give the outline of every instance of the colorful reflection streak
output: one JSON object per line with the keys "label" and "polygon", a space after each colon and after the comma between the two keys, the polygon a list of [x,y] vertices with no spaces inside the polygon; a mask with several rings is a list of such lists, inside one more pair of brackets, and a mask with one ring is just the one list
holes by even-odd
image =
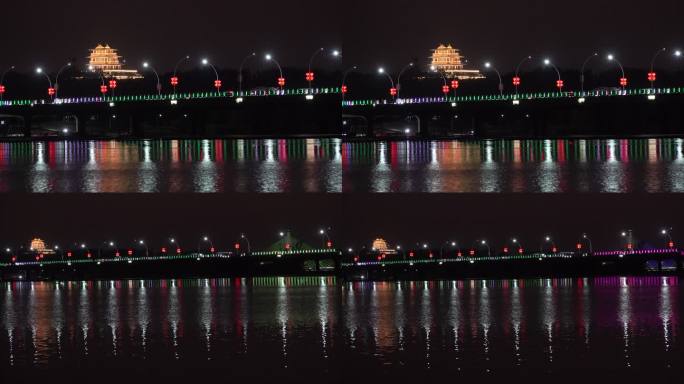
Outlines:
{"label": "colorful reflection streak", "polygon": [[447,375],[469,372],[476,374],[532,370],[563,375],[567,369],[604,371],[619,375],[622,368],[637,367],[656,372],[682,371],[681,304],[683,283],[675,276],[552,279],[337,283],[333,277],[285,277],[233,279],[10,283],[0,283],[0,365],[4,372],[29,372],[35,368],[106,369],[116,367],[162,367],[181,372],[186,368],[219,368],[238,376],[256,376],[265,371],[278,375],[295,375],[303,369],[310,373],[334,373],[352,365],[358,372],[375,373],[391,369],[398,374],[420,375],[427,371]]}
{"label": "colorful reflection streak", "polygon": [[61,141],[0,143],[0,192],[33,192],[40,193],[63,192],[113,192],[120,193],[145,192],[341,192],[341,143],[340,139],[218,140],[94,141]]}
{"label": "colorful reflection streak", "polygon": [[684,192],[684,139],[678,138],[659,139],[583,140],[505,140],[483,141],[392,141],[343,143],[342,150],[343,186],[344,192],[460,192],[469,193],[492,192],[530,192],[553,193],[584,192],[610,192],[614,193],[647,192],[651,193]]}

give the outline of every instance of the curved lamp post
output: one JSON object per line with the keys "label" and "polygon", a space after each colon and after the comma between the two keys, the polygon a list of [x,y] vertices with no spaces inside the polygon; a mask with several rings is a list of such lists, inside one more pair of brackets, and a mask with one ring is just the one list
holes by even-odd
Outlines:
{"label": "curved lamp post", "polygon": [[391,76],[387,73],[383,67],[379,67],[378,69],[378,73],[382,75],[385,75],[389,80],[391,84],[391,87],[389,91],[393,99],[393,101],[395,101],[398,93],[393,80]]}
{"label": "curved lamp post", "polygon": [[319,234],[325,238],[326,239],[326,243],[325,244],[326,248],[332,248],[332,242],[328,231],[330,230],[329,226],[327,229],[319,229]]}
{"label": "curved lamp post", "polygon": [[55,93],[55,98],[59,97],[58,96],[59,88],[59,78],[62,72],[68,68],[72,67],[72,63],[70,62],[67,63],[61,67],[57,73],[54,85]]}
{"label": "curved lamp post", "polygon": [[401,77],[404,73],[405,72],[410,69],[414,66],[414,63],[412,62],[410,63],[409,63],[399,72],[396,85],[397,93],[397,98],[401,97],[400,96],[401,85],[400,83]]}
{"label": "curved lamp post", "polygon": [[280,76],[277,81],[277,83],[281,90],[284,88],[285,84],[285,79],[283,73],[282,68],[278,61],[270,54],[266,54],[265,56],[265,60],[274,62],[276,65],[279,71]]}
{"label": "curved lamp post", "polygon": [[182,251],[182,249],[177,239],[173,237],[170,237],[169,240],[170,245],[175,248],[174,249],[176,254],[180,254]]}
{"label": "curved lamp post", "polygon": [[236,251],[238,250],[241,243],[243,241],[245,242],[247,247],[247,252],[245,253],[250,254],[251,252],[251,247],[250,242],[248,238],[245,233],[241,233],[237,243],[236,244]]}
{"label": "curved lamp post", "polygon": [[199,240],[197,248],[198,248],[198,253],[201,253],[201,246],[202,242],[205,242],[209,244],[210,248],[210,253],[214,253],[215,250],[214,245],[211,239],[206,235]]}
{"label": "curved lamp post", "polygon": [[589,62],[594,58],[598,56],[598,52],[596,52],[586,58],[583,63],[581,69],[580,73],[580,77],[581,91],[584,92],[585,74],[585,69]]}
{"label": "curved lamp post", "polygon": [[552,236],[546,235],[543,240],[540,244],[540,253],[544,254],[544,245],[546,244],[550,244],[551,246],[552,253],[556,253],[557,252],[557,248],[555,243],[551,237]]}
{"label": "curved lamp post", "polygon": [[244,58],[241,62],[238,73],[239,93],[242,94],[243,74],[243,70],[244,66],[249,59],[255,57],[256,57],[256,53],[252,52]]}
{"label": "curved lamp post", "polygon": [[155,68],[152,66],[147,62],[143,62],[143,68],[146,69],[151,70],[154,74],[156,78],[156,88],[158,95],[161,95],[162,86],[161,84],[159,75]]}
{"label": "curved lamp post", "polygon": [[521,84],[521,80],[519,74],[520,69],[523,64],[527,61],[531,61],[533,56],[529,55],[521,60],[518,64],[516,68],[514,78],[513,76],[512,82],[515,88],[515,93],[517,97],[518,93],[518,89]]}
{"label": "curved lamp post", "polygon": [[215,75],[214,87],[216,88],[217,92],[220,92],[220,89],[222,85],[221,79],[220,81],[219,77],[218,72],[213,64],[211,64],[207,58],[203,58],[205,59],[202,59],[202,64],[206,66],[209,66],[213,71]]}
{"label": "curved lamp post", "polygon": [[667,50],[666,48],[662,48],[655,52],[655,53],[652,57],[651,62],[650,60],[649,72],[647,76],[648,81],[650,82],[651,88],[653,91],[655,80],[656,82],[656,73],[654,69],[656,59],[663,53]]}
{"label": "curved lamp post", "polygon": [[36,69],[36,73],[40,75],[43,75],[48,80],[49,86],[48,90],[48,94],[51,99],[54,99],[55,93],[55,88],[53,87],[53,83],[50,77],[47,73],[45,73],[41,67],[37,67]]}
{"label": "curved lamp post", "polygon": [[548,58],[544,60],[544,65],[546,66],[550,66],[554,69],[556,73],[558,78],[556,82],[556,86],[559,90],[559,92],[563,92],[562,91],[564,84],[559,70]]}
{"label": "curved lamp post", "polygon": [[445,102],[448,102],[448,93],[450,92],[450,88],[448,84],[447,85],[447,81],[446,77],[443,72],[438,70],[435,66],[430,66],[432,67],[430,69],[434,72],[438,73],[442,78],[443,80],[443,84],[441,90],[444,95],[445,99]]}
{"label": "curved lamp post", "polygon": [[623,231],[622,230],[621,235],[624,239],[625,237],[626,245],[626,249],[629,251],[633,251],[634,247],[633,238],[633,232],[630,228],[629,230]]}
{"label": "curved lamp post", "polygon": [[670,228],[664,228],[661,230],[661,234],[664,236],[665,236],[669,239],[668,240],[667,246],[670,248],[674,248],[674,242],[671,234],[672,230],[671,226]]}
{"label": "curved lamp post", "polygon": [[622,64],[613,54],[608,54],[607,56],[607,60],[610,61],[615,61],[618,65],[621,71],[622,76],[620,79],[620,85],[624,91],[628,83],[628,79],[626,77],[623,65]]}
{"label": "curved lamp post", "polygon": [[576,248],[580,253],[583,245],[583,241],[588,243],[588,252],[590,255],[593,251],[593,247],[592,242],[588,235],[585,233],[583,233],[577,244]]}
{"label": "curved lamp post", "polygon": [[178,60],[174,67],[173,75],[172,76],[170,80],[170,82],[171,86],[172,84],[174,96],[176,93],[176,88],[179,84],[179,79],[177,75],[177,72],[180,65],[181,64],[186,61],[189,61],[190,57],[191,56],[187,55],[186,56]]}
{"label": "curved lamp post", "polygon": [[500,96],[503,96],[503,92],[504,88],[501,75],[497,68],[493,66],[490,62],[485,62],[485,68],[493,70],[497,75],[499,80],[498,91],[499,89]]}
{"label": "curved lamp post", "polygon": [[10,66],[10,67],[1,73],[0,78],[0,101],[2,101],[4,96],[4,94],[6,91],[6,89],[4,85],[4,81],[5,77],[7,74],[15,69],[15,66]]}
{"label": "curved lamp post", "polygon": [[346,92],[347,94],[348,90],[346,83],[346,79],[348,74],[353,71],[357,69],[357,68],[356,64],[343,72],[341,88],[342,98],[343,102],[345,100]]}

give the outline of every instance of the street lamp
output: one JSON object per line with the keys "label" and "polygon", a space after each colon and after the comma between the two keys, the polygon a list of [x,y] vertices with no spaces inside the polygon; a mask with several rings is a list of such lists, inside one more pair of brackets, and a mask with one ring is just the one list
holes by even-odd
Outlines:
{"label": "street lamp", "polygon": [[654,71],[655,62],[658,56],[667,50],[666,48],[662,48],[655,52],[655,53],[652,57],[651,61],[650,62],[650,69],[647,78],[651,85],[651,89],[653,90],[654,89],[654,85],[657,76],[655,70]]}
{"label": "street lamp", "polygon": [[249,59],[255,57],[256,57],[256,53],[252,52],[244,58],[241,62],[238,73],[239,93],[240,97],[242,93],[243,74],[243,70],[244,66]]}
{"label": "street lamp", "polygon": [[608,61],[615,61],[618,65],[621,71],[622,76],[620,79],[620,85],[622,88],[624,90],[628,83],[628,79],[626,77],[623,65],[622,64],[613,54],[608,54],[607,57]]}
{"label": "street lamp", "polygon": [[250,254],[251,252],[251,246],[248,238],[245,233],[241,233],[240,235],[240,239],[236,243],[235,245],[236,251],[240,248],[241,242],[244,241],[246,243],[247,247],[247,254]]}
{"label": "street lamp", "polygon": [[145,254],[147,258],[149,255],[149,249],[146,243],[143,239],[141,239],[137,241],[138,245],[145,248],[146,253]]}
{"label": "street lamp", "polygon": [[397,98],[401,97],[400,96],[399,94],[401,89],[401,85],[400,83],[401,77],[404,73],[405,72],[414,66],[414,64],[415,63],[411,62],[404,67],[402,69],[399,73],[397,80],[396,86],[397,92]]}
{"label": "street lamp", "polygon": [[341,89],[342,97],[343,102],[345,99],[346,94],[348,90],[346,83],[346,79],[348,74],[353,71],[357,69],[357,66],[354,65],[343,72]]}
{"label": "street lamp", "polygon": [[[580,253],[583,247],[583,242],[587,242],[588,244],[588,252],[589,254],[593,253],[593,249],[592,242],[588,235],[584,232],[581,237],[581,238],[576,245],[577,251]],[[585,254],[587,253],[586,251]]]}
{"label": "street lamp", "polygon": [[669,248],[674,248],[674,243],[673,239],[671,235],[672,228],[671,227],[669,228],[664,228],[660,231],[662,235],[667,237],[668,239],[668,244],[667,244]]}
{"label": "street lamp", "polygon": [[393,99],[393,101],[395,101],[398,93],[397,89],[393,80],[391,76],[387,73],[383,67],[379,67],[378,69],[378,73],[382,75],[384,75],[389,79],[391,86],[389,92]]}
{"label": "street lamp", "polygon": [[52,81],[50,77],[47,73],[45,73],[41,67],[37,67],[36,69],[36,73],[40,75],[43,75],[48,80],[49,86],[48,90],[48,94],[51,99],[55,99],[54,98],[56,91],[53,85]]}
{"label": "street lamp", "polygon": [[174,96],[176,93],[176,88],[179,84],[179,79],[177,75],[178,68],[180,65],[182,63],[189,60],[191,56],[187,55],[182,58],[178,60],[174,67],[173,75],[172,76],[170,80],[170,82],[171,86],[172,84]]}
{"label": "street lamp", "polygon": [[558,77],[557,81],[556,82],[556,86],[559,90],[559,92],[562,92],[562,89],[564,85],[559,69],[552,63],[550,59],[548,59],[548,58],[544,60],[544,65],[546,66],[550,66],[555,70]]}
{"label": "street lamp", "polygon": [[209,66],[213,71],[215,75],[214,87],[218,90],[216,91],[219,92],[222,85],[222,83],[220,79],[217,71],[214,65],[210,63],[208,59],[204,58],[203,60],[202,58],[202,64],[206,66]]}
{"label": "street lamp", "polygon": [[501,75],[497,68],[493,66],[490,62],[485,62],[485,64],[484,64],[486,69],[490,69],[494,71],[497,74],[499,82],[498,87],[498,91],[499,89],[500,96],[503,96],[503,92],[504,88]]}
{"label": "street lamp", "polygon": [[59,78],[62,72],[68,68],[70,68],[72,64],[73,63],[69,62],[62,66],[57,73],[54,85],[55,93],[55,98],[59,97],[58,96],[59,86]]}
{"label": "street lamp", "polygon": [[280,76],[277,81],[277,83],[281,90],[284,88],[285,84],[285,79],[283,73],[282,68],[278,61],[270,54],[266,54],[265,57],[266,61],[271,61],[275,63],[279,71]]}
{"label": "street lamp", "polygon": [[543,254],[544,252],[544,245],[548,243],[551,247],[552,254],[557,252],[557,248],[555,243],[551,237],[552,236],[546,235],[543,240],[540,244],[540,253]]}
{"label": "street lamp", "polygon": [[204,242],[208,243],[210,247],[209,249],[210,253],[214,253],[215,251],[214,245],[210,238],[206,235],[204,235],[200,240],[198,243],[198,253],[201,253],[201,243]]}
{"label": "street lamp", "polygon": [[182,250],[182,249],[177,239],[173,237],[170,237],[169,240],[170,246],[171,244],[172,249],[174,249],[176,254],[178,255],[181,254]]}
{"label": "street lamp", "polygon": [[15,66],[10,66],[10,67],[1,73],[0,78],[0,101],[2,101],[4,96],[4,94],[6,91],[6,89],[4,85],[4,81],[6,74],[15,69]]}
{"label": "street lamp", "polygon": [[585,74],[585,69],[589,62],[594,58],[598,56],[598,53],[595,52],[584,60],[584,61],[581,68],[580,75],[581,91],[584,92]]}
{"label": "street lamp", "polygon": [[621,235],[626,241],[626,248],[628,251],[632,251],[634,247],[633,238],[633,232],[630,228],[629,230],[623,231],[622,230]]}
{"label": "street lamp", "polygon": [[324,228],[319,229],[319,234],[325,238],[326,240],[325,246],[328,248],[332,248],[332,242],[330,237],[329,234],[330,227],[326,228],[328,229],[322,229]]}
{"label": "street lamp", "polygon": [[450,88],[448,84],[447,85],[447,80],[445,74],[441,71],[438,70],[435,66],[431,66],[432,71],[437,73],[441,76],[443,80],[443,84],[441,90],[443,94],[444,92],[445,102],[448,102],[448,93],[450,92]]}
{"label": "street lamp", "polygon": [[143,68],[151,70],[154,74],[156,78],[156,89],[158,93],[159,97],[161,94],[162,86],[160,80],[160,78],[156,69],[147,62],[143,62]]}
{"label": "street lamp", "polygon": [[519,72],[521,67],[526,61],[530,61],[532,58],[532,56],[527,56],[520,61],[516,68],[515,75],[512,80],[513,86],[514,84],[516,96],[518,95],[518,89],[521,83],[521,78],[520,80]]}

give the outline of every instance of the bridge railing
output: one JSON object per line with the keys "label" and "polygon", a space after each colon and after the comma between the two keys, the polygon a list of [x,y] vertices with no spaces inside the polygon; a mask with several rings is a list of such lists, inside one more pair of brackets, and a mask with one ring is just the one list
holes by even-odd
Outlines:
{"label": "bridge railing", "polygon": [[239,92],[235,91],[213,92],[198,92],[159,94],[125,95],[115,96],[95,96],[48,99],[32,99],[4,100],[0,101],[0,107],[47,105],[104,103],[159,101],[197,100],[206,99],[217,99],[224,98],[231,99],[255,97],[286,96],[329,95],[341,94],[341,89],[338,87],[321,87],[319,88],[288,88],[284,89],[272,88],[251,90]]}
{"label": "bridge railing", "polygon": [[459,96],[438,96],[420,97],[400,98],[395,101],[387,99],[370,99],[346,100],[342,102],[342,107],[352,107],[386,105],[425,104],[473,102],[500,101],[511,101],[549,99],[584,98],[599,97],[664,95],[679,94],[684,94],[684,87],[674,87],[672,88],[646,88],[620,89],[604,89],[580,92],[571,91],[565,92],[536,92],[513,94],[457,95]]}

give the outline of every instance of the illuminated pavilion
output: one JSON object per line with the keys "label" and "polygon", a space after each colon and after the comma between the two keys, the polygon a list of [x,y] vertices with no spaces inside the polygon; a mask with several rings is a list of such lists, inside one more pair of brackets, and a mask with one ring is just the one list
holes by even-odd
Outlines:
{"label": "illuminated pavilion", "polygon": [[451,44],[440,44],[436,49],[432,50],[431,61],[430,67],[432,67],[444,74],[446,78],[463,80],[472,79],[481,79],[485,77],[477,70],[473,70],[465,69],[465,60],[458,49],[452,47]]}
{"label": "illuminated pavilion", "polygon": [[118,80],[131,79],[139,79],[144,77],[135,69],[124,69],[122,62],[122,56],[119,55],[117,49],[112,48],[107,44],[103,45],[99,43],[94,49],[90,49],[89,62],[88,70],[99,72],[106,78],[113,78]]}

